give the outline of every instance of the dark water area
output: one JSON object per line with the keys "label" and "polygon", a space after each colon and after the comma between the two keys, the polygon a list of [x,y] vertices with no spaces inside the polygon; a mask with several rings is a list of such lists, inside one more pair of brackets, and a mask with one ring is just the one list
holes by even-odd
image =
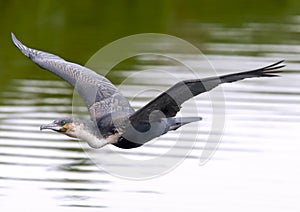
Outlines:
{"label": "dark water area", "polygon": [[[210,211],[252,211],[257,209],[275,211],[299,211],[300,171],[298,167],[300,146],[298,133],[300,125],[300,85],[300,5],[299,1],[184,1],[82,1],[78,2],[60,1],[21,2],[17,1],[0,1],[0,207],[1,211],[97,211],[101,210],[122,211],[203,210]],[[168,51],[168,43],[161,44],[161,53],[175,56],[201,69],[200,77],[248,70],[261,67],[283,59],[286,66],[280,77],[254,79],[223,85],[221,89],[224,99],[213,99],[217,103],[221,102],[225,109],[225,123],[220,140],[210,140],[217,148],[205,162],[200,161],[206,147],[208,136],[212,131],[213,112],[212,101],[206,93],[183,105],[182,114],[190,116],[199,115],[204,119],[200,122],[187,125],[181,131],[169,133],[143,147],[131,150],[112,149],[124,158],[139,161],[138,165],[132,166],[125,160],[110,160],[113,154],[109,148],[95,151],[102,163],[97,163],[90,150],[84,143],[50,131],[40,131],[39,126],[55,119],[71,115],[74,110],[73,88],[59,78],[35,65],[14,47],[10,38],[11,31],[28,46],[57,54],[65,59],[84,65],[102,47],[118,39],[137,33],[164,33],[181,38],[201,50],[215,71],[208,69],[205,61],[198,61],[196,54]],[[119,87],[122,92],[131,102],[133,107],[138,109],[179,80],[195,78],[192,73],[182,68],[180,63],[169,60],[162,56],[147,55],[127,59],[116,65],[106,76]],[[174,146],[179,135],[181,143],[175,152],[166,156],[165,161],[177,161],[170,169],[163,169],[163,163],[148,163],[147,161],[165,154]],[[163,172],[142,180],[127,179],[131,172],[144,175],[162,168]],[[75,109],[87,117],[86,109],[81,105],[76,105]],[[120,176],[110,170],[121,170],[126,176]]]}

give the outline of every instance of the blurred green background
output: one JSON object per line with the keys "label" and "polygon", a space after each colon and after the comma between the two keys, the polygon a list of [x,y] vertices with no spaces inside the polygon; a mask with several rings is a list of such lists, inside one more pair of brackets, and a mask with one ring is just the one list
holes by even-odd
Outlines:
{"label": "blurred green background", "polygon": [[[55,77],[44,72],[35,72],[34,65],[25,60],[13,46],[10,39],[10,32],[14,32],[21,41],[30,46],[58,54],[69,60],[84,64],[90,56],[103,46],[115,40],[132,34],[149,32],[166,33],[185,39],[200,48],[205,54],[205,49],[200,44],[208,42],[227,42],[233,42],[228,36],[219,40],[210,35],[210,26],[202,23],[219,23],[228,27],[241,27],[244,23],[259,22],[267,22],[278,23],[278,32],[274,34],[274,30],[254,33],[250,31],[251,37],[247,42],[254,43],[277,43],[283,40],[292,39],[299,35],[291,33],[286,34],[281,31],[280,24],[284,24],[287,18],[300,13],[300,1],[294,0],[228,0],[224,1],[212,0],[163,0],[145,1],[131,0],[114,1],[104,0],[66,1],[53,0],[29,1],[10,1],[0,0],[0,83],[2,87],[9,78],[22,78],[31,75],[38,78],[43,77],[48,78]],[[33,73],[21,72],[22,66],[30,66]]]}

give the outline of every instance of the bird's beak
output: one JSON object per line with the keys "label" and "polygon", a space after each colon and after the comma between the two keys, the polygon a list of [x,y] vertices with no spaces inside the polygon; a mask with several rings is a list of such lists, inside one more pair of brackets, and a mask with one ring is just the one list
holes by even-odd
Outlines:
{"label": "bird's beak", "polygon": [[44,130],[47,129],[57,131],[61,131],[61,129],[62,127],[55,123],[51,123],[49,124],[41,125],[40,128],[40,130]]}

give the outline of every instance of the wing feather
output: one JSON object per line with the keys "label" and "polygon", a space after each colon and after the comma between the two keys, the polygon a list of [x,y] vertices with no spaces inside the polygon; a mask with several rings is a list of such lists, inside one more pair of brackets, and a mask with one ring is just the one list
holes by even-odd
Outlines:
{"label": "wing feather", "polygon": [[140,109],[130,116],[130,120],[132,125],[136,127],[145,122],[149,122],[149,118],[151,113],[155,111],[161,111],[165,117],[174,117],[180,109],[182,104],[186,101],[193,97],[210,90],[223,83],[229,83],[241,80],[248,78],[257,77],[269,77],[278,76],[275,74],[281,71],[277,70],[285,66],[280,64],[284,61],[280,61],[273,64],[257,69],[249,71],[225,75],[217,77],[212,77],[201,79],[187,80],[179,82],[166,91],[161,94],[146,105]]}
{"label": "wing feather", "polygon": [[15,45],[22,53],[28,57],[35,63],[42,68],[47,70],[53,73],[61,78],[66,81],[75,88],[83,99],[85,103],[91,114],[92,118],[98,122],[103,117],[110,113],[119,112],[124,112],[124,114],[130,114],[134,112],[128,101],[108,79],[85,67],[71,62],[66,61],[60,57],[53,54],[38,50],[30,48],[24,45],[17,39],[12,32],[12,40]]}

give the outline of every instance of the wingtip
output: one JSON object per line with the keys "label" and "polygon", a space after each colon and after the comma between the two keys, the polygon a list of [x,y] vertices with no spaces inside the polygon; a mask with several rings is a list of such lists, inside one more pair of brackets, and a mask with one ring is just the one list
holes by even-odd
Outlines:
{"label": "wingtip", "polygon": [[[277,62],[263,68],[263,72],[267,74],[275,73],[279,73],[283,71],[282,70],[278,70],[285,67],[286,65],[282,63],[286,60],[281,60]],[[277,76],[276,74],[275,76]]]}
{"label": "wingtip", "polygon": [[274,64],[275,67],[276,65],[277,69],[278,69],[282,68],[286,66],[287,65],[283,64],[285,61],[285,59],[283,59]]}
{"label": "wingtip", "polygon": [[17,46],[17,43],[21,43],[20,42],[16,37],[12,31],[11,34],[11,38],[14,44]]}
{"label": "wingtip", "polygon": [[281,59],[283,60],[279,60],[279,61],[274,64],[276,65],[280,64],[286,61],[284,60],[286,59]]}
{"label": "wingtip", "polygon": [[287,65],[283,64],[282,63],[286,60],[281,60],[268,66],[264,68],[263,75],[263,76],[272,77],[277,77],[281,76],[278,74],[282,72],[282,70],[278,70],[285,67]]}
{"label": "wingtip", "polygon": [[277,67],[281,67],[280,68],[285,66],[286,65],[282,64],[285,60],[281,60],[279,61],[278,61],[274,63],[273,63],[270,65],[263,67],[266,69],[274,69],[275,68],[276,70]]}
{"label": "wingtip", "polygon": [[29,48],[27,47],[19,41],[16,37],[12,31],[11,34],[11,38],[14,44],[22,53],[28,57],[29,57]]}

